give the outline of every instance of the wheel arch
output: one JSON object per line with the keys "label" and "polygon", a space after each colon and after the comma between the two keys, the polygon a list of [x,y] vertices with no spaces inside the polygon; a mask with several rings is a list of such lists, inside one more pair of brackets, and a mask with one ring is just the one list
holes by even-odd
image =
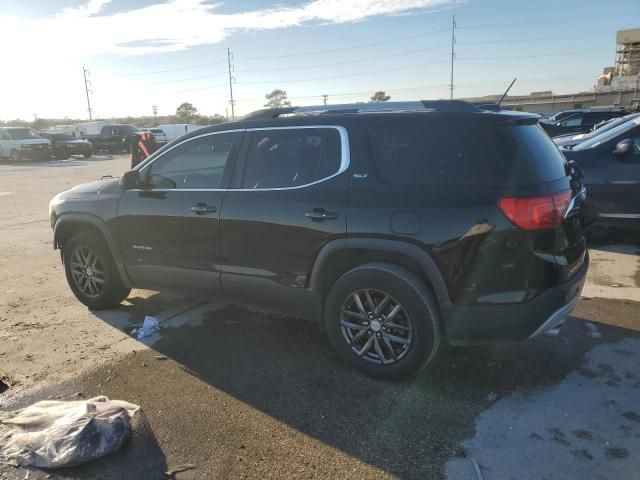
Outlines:
{"label": "wheel arch", "polygon": [[101,235],[108,247],[120,277],[125,286],[132,288],[132,283],[125,269],[121,255],[116,242],[104,221],[94,215],[81,213],[70,213],[66,214],[62,214],[56,221],[54,228],[54,239],[53,248],[63,250],[65,242],[81,231],[93,231]]}
{"label": "wheel arch", "polygon": [[356,239],[345,239],[335,240],[325,245],[319,253],[313,266],[309,282],[309,288],[318,296],[316,317],[323,319],[324,302],[331,286],[340,276],[355,267],[367,263],[391,263],[406,269],[418,277],[434,294],[438,303],[441,318],[444,319],[451,305],[451,301],[442,275],[434,260],[427,252],[415,245],[405,242],[394,240],[362,238]]}

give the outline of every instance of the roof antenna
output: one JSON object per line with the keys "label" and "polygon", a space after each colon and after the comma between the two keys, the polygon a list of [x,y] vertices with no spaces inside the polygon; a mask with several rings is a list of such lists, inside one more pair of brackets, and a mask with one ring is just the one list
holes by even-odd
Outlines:
{"label": "roof antenna", "polygon": [[500,99],[497,103],[497,104],[495,105],[500,106],[501,103],[507,95],[510,90],[515,83],[517,79],[518,78],[514,78],[513,80]]}

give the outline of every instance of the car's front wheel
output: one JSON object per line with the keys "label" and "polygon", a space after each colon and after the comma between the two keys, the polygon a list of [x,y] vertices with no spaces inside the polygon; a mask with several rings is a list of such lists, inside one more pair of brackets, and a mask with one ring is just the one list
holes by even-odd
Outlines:
{"label": "car's front wheel", "polygon": [[99,310],[113,308],[122,302],[130,294],[130,289],[124,285],[118,273],[107,244],[99,233],[91,231],[82,231],[72,237],[63,247],[63,254],[66,277],[69,285],[75,296],[84,304],[91,308]]}
{"label": "car's front wheel", "polygon": [[390,264],[366,264],[348,271],[336,281],[328,296],[325,311],[325,325],[333,347],[344,362],[372,376],[390,379],[401,379],[413,376],[429,363],[436,353],[441,342],[441,331],[437,303],[430,291],[418,277],[403,268]]}
{"label": "car's front wheel", "polygon": [[16,162],[20,161],[22,158],[22,157],[21,153],[17,150],[13,149],[10,153],[10,157],[11,161]]}

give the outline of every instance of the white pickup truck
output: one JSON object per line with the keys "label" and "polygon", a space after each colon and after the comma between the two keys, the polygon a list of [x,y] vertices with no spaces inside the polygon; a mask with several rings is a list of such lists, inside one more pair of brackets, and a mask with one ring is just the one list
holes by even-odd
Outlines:
{"label": "white pickup truck", "polygon": [[41,137],[34,129],[26,127],[0,127],[0,158],[9,158],[14,161],[19,161],[23,159],[50,159],[52,154],[50,141]]}

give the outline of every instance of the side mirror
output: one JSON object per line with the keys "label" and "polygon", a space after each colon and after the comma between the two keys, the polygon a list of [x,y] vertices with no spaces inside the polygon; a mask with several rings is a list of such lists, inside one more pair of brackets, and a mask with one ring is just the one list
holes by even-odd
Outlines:
{"label": "side mirror", "polygon": [[120,184],[123,189],[126,190],[134,189],[140,187],[141,181],[140,172],[137,170],[131,170],[122,174],[120,178]]}
{"label": "side mirror", "polygon": [[613,153],[620,156],[630,154],[633,148],[633,143],[631,139],[625,139],[621,141],[620,141],[616,146]]}

